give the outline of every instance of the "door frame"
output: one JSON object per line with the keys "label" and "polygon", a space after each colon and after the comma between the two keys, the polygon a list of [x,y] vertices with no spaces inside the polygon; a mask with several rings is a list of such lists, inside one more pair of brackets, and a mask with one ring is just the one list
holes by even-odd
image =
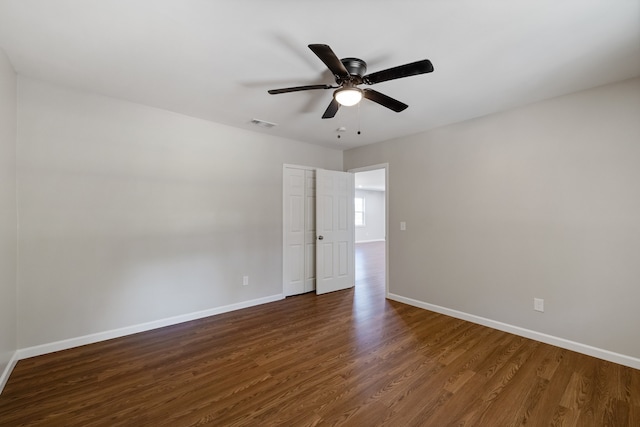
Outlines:
{"label": "door frame", "polygon": [[347,172],[355,173],[383,169],[385,170],[385,194],[384,198],[385,210],[385,298],[389,298],[389,225],[389,163],[382,163],[373,165],[349,169]]}

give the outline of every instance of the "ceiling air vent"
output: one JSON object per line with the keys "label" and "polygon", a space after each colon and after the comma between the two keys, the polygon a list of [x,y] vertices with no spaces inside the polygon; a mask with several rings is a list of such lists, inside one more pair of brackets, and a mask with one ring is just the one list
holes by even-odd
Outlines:
{"label": "ceiling air vent", "polygon": [[253,124],[260,127],[267,129],[277,126],[277,124],[269,122],[262,120],[256,119],[252,119],[251,122]]}

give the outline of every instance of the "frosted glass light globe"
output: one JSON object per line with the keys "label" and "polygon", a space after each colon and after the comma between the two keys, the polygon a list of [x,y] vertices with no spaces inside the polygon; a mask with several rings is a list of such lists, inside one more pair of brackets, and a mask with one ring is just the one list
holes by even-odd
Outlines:
{"label": "frosted glass light globe", "polygon": [[340,104],[344,106],[352,106],[357,104],[363,98],[363,94],[362,90],[356,87],[345,87],[335,91],[334,96],[335,100]]}

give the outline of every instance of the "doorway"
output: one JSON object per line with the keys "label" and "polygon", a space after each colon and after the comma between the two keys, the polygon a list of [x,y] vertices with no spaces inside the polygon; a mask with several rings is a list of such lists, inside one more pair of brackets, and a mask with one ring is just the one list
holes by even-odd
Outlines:
{"label": "doorway", "polygon": [[385,297],[388,295],[388,203],[388,163],[349,170],[355,176],[354,212],[355,234],[355,260],[356,288],[374,295],[378,295],[383,292]]}
{"label": "doorway", "polygon": [[354,197],[354,174],[349,172],[335,171],[284,164],[283,169],[283,293],[285,297],[314,291],[320,294],[351,288],[355,284],[353,203]]}

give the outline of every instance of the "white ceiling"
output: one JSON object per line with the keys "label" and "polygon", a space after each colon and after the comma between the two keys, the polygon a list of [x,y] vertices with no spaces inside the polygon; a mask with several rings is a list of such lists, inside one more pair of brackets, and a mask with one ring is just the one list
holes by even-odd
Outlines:
{"label": "white ceiling", "polygon": [[[277,0],[0,0],[0,46],[4,49],[18,73],[54,83],[132,101],[259,132],[344,149],[415,133],[536,101],[640,75],[640,0],[439,0],[425,1],[327,0],[321,1]],[[268,95],[266,89],[334,82],[323,63],[306,47],[311,43],[329,44],[339,57],[355,56],[367,61],[371,72],[426,58],[434,62],[434,73],[381,83],[373,88],[410,105],[406,111],[397,114],[367,100],[359,107],[342,108],[333,120],[320,119],[331,98],[331,91],[324,90]],[[250,124],[253,117],[279,124],[268,131]],[[337,139],[336,129],[342,125],[348,129]]]}

